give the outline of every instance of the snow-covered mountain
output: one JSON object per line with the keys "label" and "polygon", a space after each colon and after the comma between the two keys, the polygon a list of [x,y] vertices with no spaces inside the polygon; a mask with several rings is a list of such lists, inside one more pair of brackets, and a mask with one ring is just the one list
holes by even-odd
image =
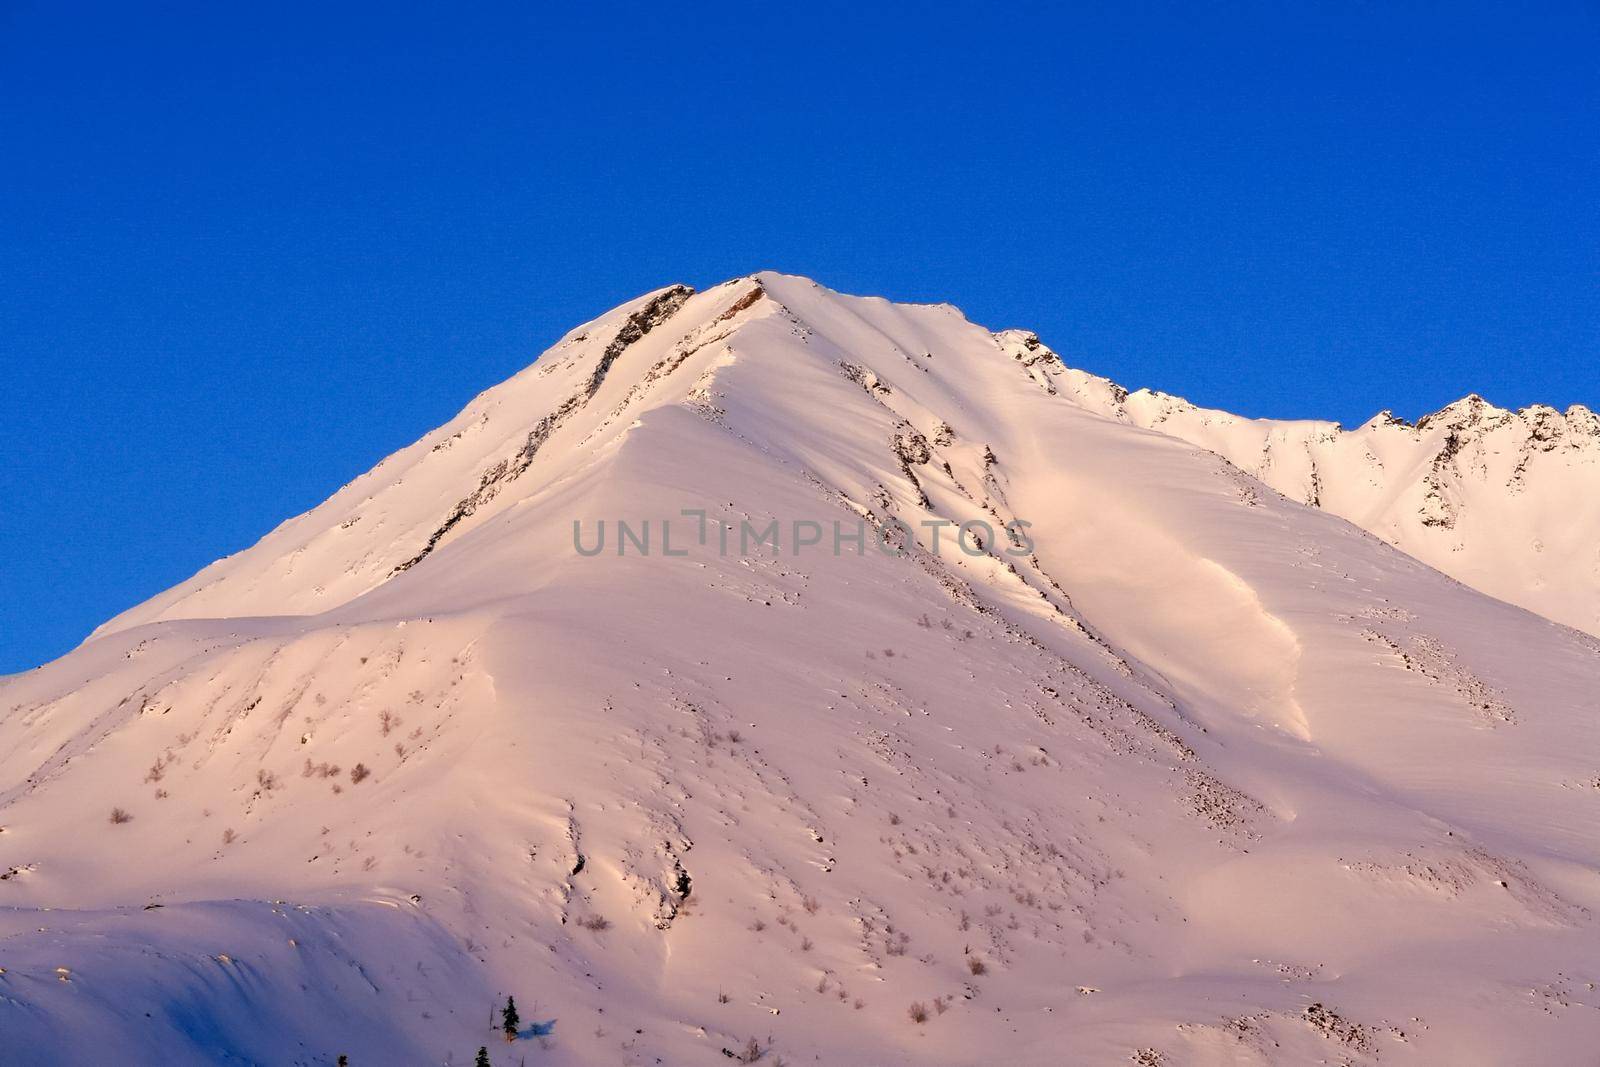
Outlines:
{"label": "snow-covered mountain", "polygon": [[[454,419],[248,549],[107,624],[71,656],[0,683],[0,1034],[22,1063],[468,1064],[481,1044],[497,1064],[1551,1063],[1581,1061],[1600,1039],[1599,640],[1507,602],[1575,620],[1533,582],[1596,527],[1582,413],[1568,414],[1558,447],[1523,462],[1522,493],[1495,480],[1519,431],[1489,409],[1352,432],[1230,420],[1064,369],[1032,338],[975,327],[952,308],[842,296],[799,278],[764,273],[704,291],[663,288],[587,324]],[[547,1035],[502,1042],[490,1010],[509,993]],[[1460,539],[1455,582],[1409,518],[1418,484],[1419,525]],[[1300,456],[1319,508],[1288,472]]]}

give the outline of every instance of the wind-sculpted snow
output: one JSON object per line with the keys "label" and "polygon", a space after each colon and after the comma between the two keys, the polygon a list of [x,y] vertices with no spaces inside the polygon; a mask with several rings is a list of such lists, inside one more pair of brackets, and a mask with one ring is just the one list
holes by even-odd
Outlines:
{"label": "wind-sculpted snow", "polygon": [[[481,1044],[496,1064],[810,1063],[1475,1064],[1581,1062],[1600,1038],[1599,844],[1600,642],[1463,586],[1331,513],[1334,475],[1321,465],[1321,508],[1284,497],[1215,452],[1132,423],[1136,395],[1061,368],[1043,345],[969,324],[953,309],[841,296],[800,278],[765,274],[701,292],[664,289],[579,328],[527,370],[317,508],[108,626],[72,655],[0,685],[0,1029],[30,1063],[114,1062],[469,1063]],[[603,520],[672,525],[671,553],[618,539],[580,554],[572,532]],[[506,1044],[490,1011],[508,993],[539,1027]],[[528,461],[417,553],[498,466],[518,464]],[[860,545],[794,538],[812,527],[867,530]]]}

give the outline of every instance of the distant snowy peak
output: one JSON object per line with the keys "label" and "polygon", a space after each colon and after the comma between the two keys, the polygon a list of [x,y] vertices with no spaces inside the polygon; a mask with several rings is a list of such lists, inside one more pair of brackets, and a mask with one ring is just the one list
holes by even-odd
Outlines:
{"label": "distant snowy peak", "polygon": [[1473,393],[1411,424],[1385,410],[1351,431],[1332,421],[1251,419],[1198,406],[1182,398],[1146,389],[1131,392],[1111,380],[1069,367],[1032,332],[1009,330],[995,334],[998,343],[1044,388],[1090,411],[1181,439],[1214,452],[1293,500],[1332,511],[1467,584],[1566,624],[1600,634],[1600,552],[1594,535],[1600,522],[1600,416],[1581,404],[1564,412],[1542,404],[1511,412]]}
{"label": "distant snowy peak", "polygon": [[[1583,404],[1573,404],[1564,413],[1549,405],[1537,404],[1515,411],[1498,407],[1476,394],[1471,394],[1417,421],[1414,429],[1420,433],[1443,430],[1456,435],[1459,441],[1496,435],[1496,448],[1509,446],[1524,454],[1600,449],[1600,417]],[[1385,412],[1382,416],[1389,425],[1406,426],[1404,422]]]}

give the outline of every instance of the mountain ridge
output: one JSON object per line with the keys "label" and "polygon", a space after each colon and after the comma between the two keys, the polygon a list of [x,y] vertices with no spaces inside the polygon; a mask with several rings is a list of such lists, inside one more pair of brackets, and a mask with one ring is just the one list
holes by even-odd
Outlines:
{"label": "mountain ridge", "polygon": [[1298,502],[1332,511],[1436,568],[1487,593],[1592,634],[1600,634],[1600,552],[1588,534],[1600,521],[1600,416],[1576,403],[1564,414],[1544,404],[1509,412],[1473,393],[1411,423],[1383,411],[1349,431],[1333,420],[1252,419],[1201,406],[1153,389],[1128,390],[1108,379],[1069,367],[1031,332],[1003,331],[997,335],[1020,362],[1073,402],[1106,416],[1177,437],[1221,455],[1249,475]]}
{"label": "mountain ridge", "polygon": [[[1576,404],[1563,416],[1540,404],[1512,414],[1470,395],[1410,424],[1378,415],[1352,432],[1331,421],[1251,419],[1201,407],[1169,394],[1145,389],[1130,391],[1108,379],[1072,368],[1028,330],[994,331],[996,343],[1053,394],[1060,378],[1068,398],[1093,411],[1172,435],[1215,451],[1267,485],[1312,506],[1322,506],[1324,472],[1311,451],[1348,440],[1344,435],[1377,432],[1378,426],[1421,432],[1441,428],[1458,431],[1458,440],[1420,441],[1411,463],[1432,462],[1432,469],[1397,487],[1387,476],[1379,476],[1372,491],[1332,510],[1430,564],[1486,592],[1592,633],[1600,632],[1600,551],[1585,562],[1578,547],[1565,554],[1579,566],[1551,569],[1537,538],[1531,533],[1514,547],[1498,537],[1492,545],[1496,560],[1511,558],[1523,564],[1511,578],[1497,579],[1477,558],[1463,563],[1459,544],[1407,526],[1404,519],[1372,502],[1391,491],[1423,496],[1413,504],[1423,527],[1452,528],[1458,492],[1446,468],[1462,445],[1459,435],[1468,430],[1468,445],[1482,434],[1521,427],[1522,457],[1567,449],[1580,452],[1590,482],[1600,487],[1600,417]],[[447,426],[455,430],[430,448],[444,451],[472,429],[461,420],[495,401],[515,383],[547,379],[555,370],[543,361],[589,339],[593,332],[616,328],[622,350],[642,338],[657,322],[633,337],[626,320],[640,308],[649,317],[665,309],[667,320],[696,292],[688,285],[674,284],[650,292],[565,335],[543,359],[474,398]],[[474,488],[463,492],[430,533],[442,536],[498,492],[501,479],[516,480],[531,462],[531,448],[567,416],[559,409],[530,425],[519,449],[484,461]],[[742,295],[724,309],[730,317],[692,327],[703,331],[730,320],[768,296],[761,278],[786,279],[821,289],[811,280],[767,271],[730,280],[705,291],[706,295],[740,290]],[[586,403],[610,371],[611,360],[603,358],[563,401],[569,415],[580,392]],[[627,407],[639,391],[678,367],[671,363],[648,368],[622,403]],[[1243,441],[1227,440],[1211,430],[1217,422],[1254,429]],[[432,550],[425,540],[410,557],[395,562],[393,574],[415,565]],[[139,615],[141,604],[96,629],[96,635]],[[942,309],[981,331],[949,303],[896,306]],[[361,483],[412,450],[402,449],[351,484]],[[1519,487],[1526,479],[1525,464],[1513,477]],[[303,521],[310,512],[286,521],[279,529]],[[227,558],[236,559],[253,551],[254,545]],[[1505,518],[1497,513],[1489,523],[1498,526]],[[1356,473],[1372,480],[1370,469]]]}

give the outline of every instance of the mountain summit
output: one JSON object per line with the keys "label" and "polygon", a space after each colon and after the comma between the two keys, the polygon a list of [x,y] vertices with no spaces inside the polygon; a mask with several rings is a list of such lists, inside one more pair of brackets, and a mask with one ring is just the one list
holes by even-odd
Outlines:
{"label": "mountain summit", "polygon": [[[808,368],[890,382],[912,367],[956,414],[975,403],[968,393],[990,374],[1015,388],[1018,369],[1042,391],[1060,399],[1045,418],[1059,422],[1068,404],[1203,446],[1292,500],[1331,511],[1471,586],[1569,625],[1600,635],[1600,553],[1592,533],[1600,527],[1600,417],[1577,405],[1563,415],[1545,406],[1509,413],[1473,395],[1411,425],[1384,413],[1351,432],[1328,422],[1245,419],[1142,388],[1136,392],[1064,364],[1035,334],[1013,329],[990,335],[949,306],[910,306],[841,296],[804,279],[767,272],[699,293],[679,284],[646,295],[570,333],[528,370],[477,397],[458,417],[252,547],[113,621],[97,633],[165,618],[320,613],[376,589],[491,517],[585,470],[623,442],[635,421],[673,407],[703,408],[724,377],[742,383],[759,368],[774,390],[788,388],[795,369],[771,366],[790,357]],[[818,411],[799,407],[787,429],[797,439],[833,431]],[[817,338],[811,319],[854,328],[847,336]],[[895,339],[877,319],[914,326],[908,344]],[[797,331],[795,343],[772,343],[773,329]],[[943,406],[924,409],[941,426]],[[932,350],[949,347],[941,364]]]}
{"label": "mountain summit", "polygon": [[802,279],[767,272],[697,293],[672,285],[575,329],[528,369],[259,543],[109,622],[70,656],[0,684],[0,1029],[35,1062],[212,1063],[458,1063],[495,1040],[506,995],[540,1024],[516,1037],[539,1063],[1493,1063],[1578,1060],[1600,1040],[1597,953],[1600,648],[1580,592],[1556,597],[1551,584],[1596,580],[1570,546],[1595,532],[1593,446],[1583,412],[1503,414],[1471,400],[1412,426],[1249,422],[1067,369],[1033,334],[983,330],[949,307],[843,296]]}

